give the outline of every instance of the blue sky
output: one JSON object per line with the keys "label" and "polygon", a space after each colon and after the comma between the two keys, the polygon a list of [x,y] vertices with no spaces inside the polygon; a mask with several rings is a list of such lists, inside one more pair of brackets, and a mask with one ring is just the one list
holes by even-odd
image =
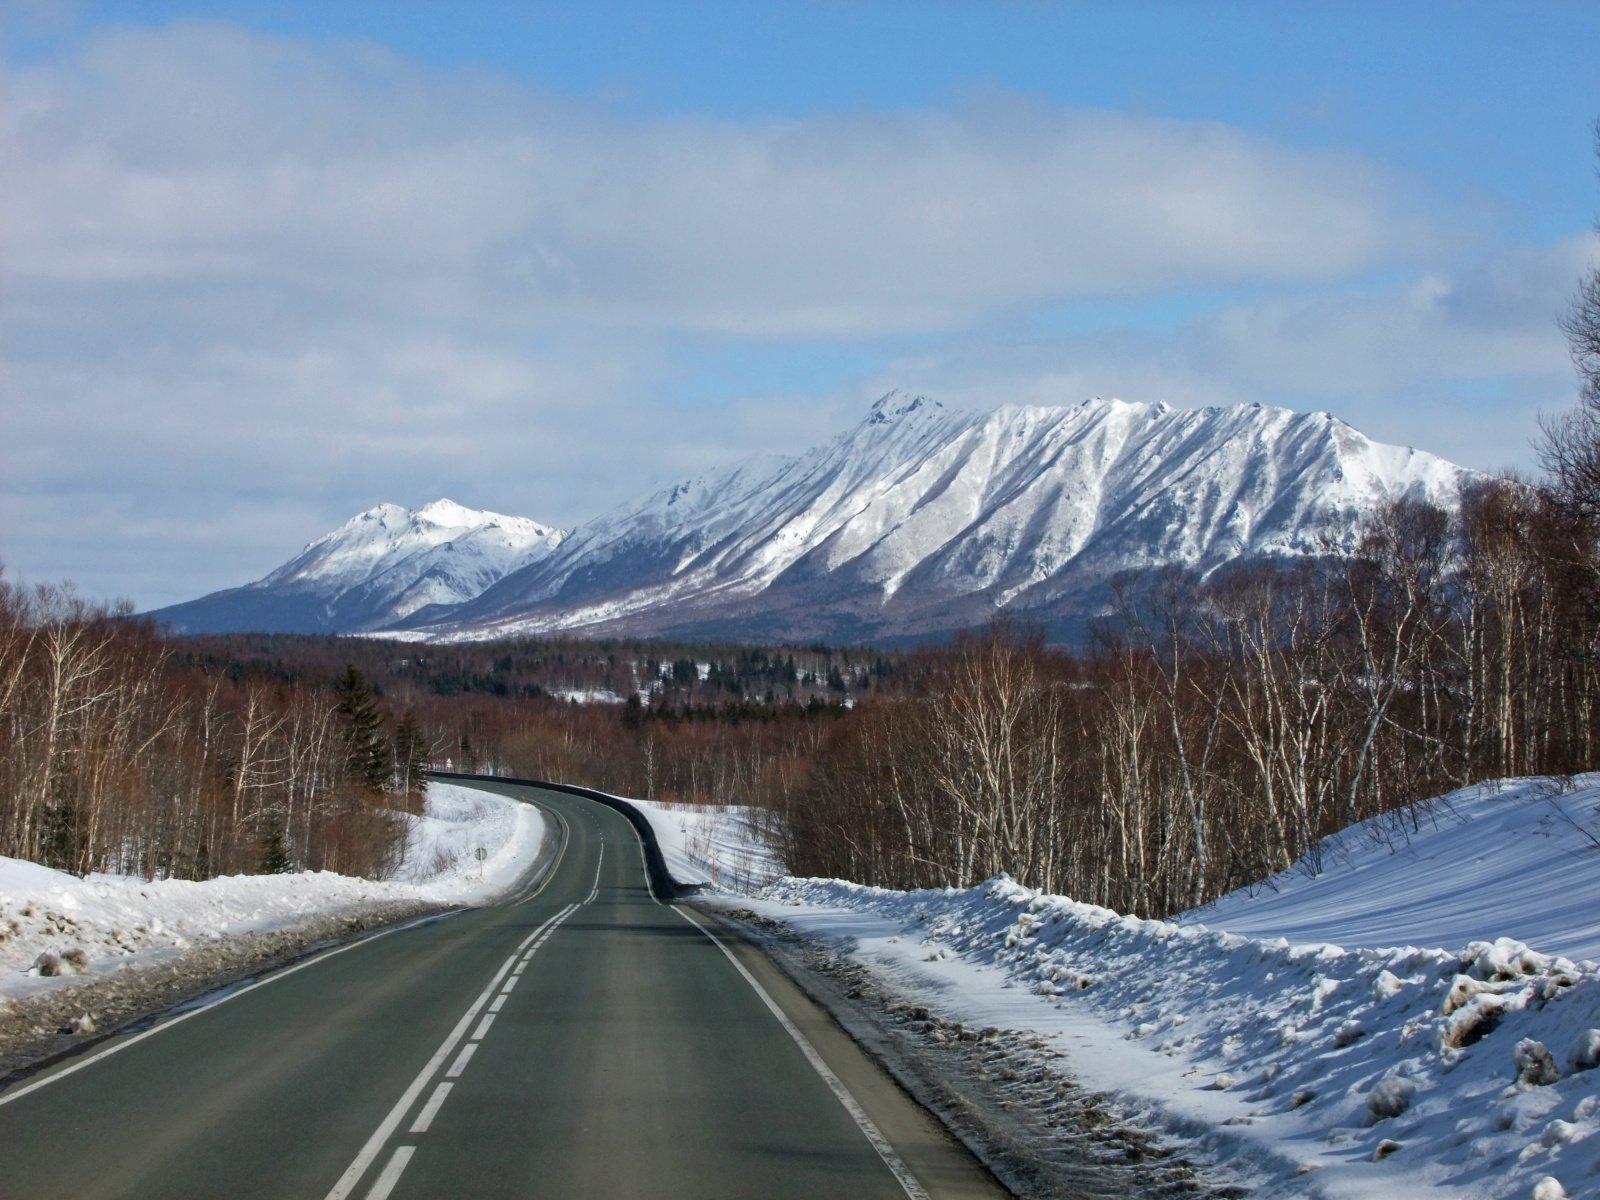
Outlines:
{"label": "blue sky", "polygon": [[379,500],[418,505],[438,495],[570,526],[650,487],[750,452],[800,449],[855,424],[877,393],[901,385],[961,406],[1079,401],[1092,393],[1186,405],[1256,402],[1329,410],[1377,439],[1417,445],[1476,467],[1531,469],[1538,414],[1568,403],[1573,381],[1553,320],[1596,250],[1593,121],[1600,113],[1600,7],[1591,4],[511,3],[83,3],[13,0],[3,20],[6,105],[0,118],[0,241],[13,281],[0,298],[0,354],[15,412],[0,460],[0,556],[10,572],[156,605],[257,577],[321,531]]}

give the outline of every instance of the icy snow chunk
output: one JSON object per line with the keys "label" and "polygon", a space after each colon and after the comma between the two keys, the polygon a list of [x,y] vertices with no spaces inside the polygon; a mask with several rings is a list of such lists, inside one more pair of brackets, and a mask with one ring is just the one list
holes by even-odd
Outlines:
{"label": "icy snow chunk", "polygon": [[1384,969],[1379,971],[1373,982],[1372,989],[1372,995],[1375,1002],[1380,1002],[1397,994],[1404,986],[1401,980],[1388,970]]}
{"label": "icy snow chunk", "polygon": [[1545,1176],[1537,1182],[1531,1192],[1531,1200],[1567,1200],[1568,1194],[1559,1181],[1552,1176]]}
{"label": "icy snow chunk", "polygon": [[1590,1028],[1580,1035],[1570,1056],[1571,1068],[1574,1072],[1589,1070],[1600,1065],[1600,1029]]}
{"label": "icy snow chunk", "polygon": [[1409,1108],[1416,1092],[1416,1085],[1410,1080],[1398,1075],[1389,1075],[1379,1081],[1370,1092],[1368,1098],[1368,1110],[1374,1121],[1397,1117]]}
{"label": "icy snow chunk", "polygon": [[1534,1086],[1545,1086],[1557,1082],[1559,1075],[1550,1051],[1539,1041],[1525,1037],[1517,1043],[1512,1054],[1518,1083]]}
{"label": "icy snow chunk", "polygon": [[1565,1120],[1555,1119],[1548,1124],[1542,1133],[1540,1139],[1540,1144],[1545,1147],[1553,1147],[1571,1139],[1577,1131],[1577,1126]]}

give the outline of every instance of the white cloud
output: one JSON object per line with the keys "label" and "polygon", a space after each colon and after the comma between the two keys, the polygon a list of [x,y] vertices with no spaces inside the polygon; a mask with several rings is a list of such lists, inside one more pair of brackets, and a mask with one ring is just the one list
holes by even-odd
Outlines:
{"label": "white cloud", "polygon": [[[8,410],[0,456],[1,556],[32,573],[73,574],[86,589],[166,603],[258,575],[323,530],[380,499],[416,504],[438,495],[569,525],[672,475],[756,449],[796,450],[839,428],[879,383],[999,400],[1084,388],[1129,395],[1170,385],[1174,402],[1271,388],[1309,354],[1332,385],[1376,341],[1371,374],[1399,361],[1406,328],[1419,330],[1440,357],[1473,315],[1457,291],[1390,299],[1377,319],[1351,296],[1266,301],[1203,321],[1169,341],[1134,334],[1037,345],[995,344],[986,332],[1037,305],[1245,285],[1294,293],[1426,263],[1448,239],[1417,186],[1353,154],[1288,148],[1225,127],[1048,108],[997,95],[950,108],[796,120],[627,119],[479,73],[427,71],[371,45],[309,46],[206,23],[102,33],[70,54],[0,79],[0,318]],[[922,338],[925,359],[795,403],[788,380],[721,407],[667,407],[656,398],[675,338],[712,340]],[[1542,361],[1545,338],[1456,337],[1484,365]],[[143,546],[136,571],[112,545]],[[237,548],[213,543],[227,528],[241,529]]]}
{"label": "white cloud", "polygon": [[1167,401],[1183,407],[1256,402],[1300,409],[1327,409],[1378,440],[1421,447],[1476,468],[1534,470],[1538,415],[1573,404],[1576,387],[1557,319],[1589,261],[1594,241],[1586,236],[1536,250],[1507,250],[1463,268],[1410,273],[1383,285],[1293,291],[1227,305],[1160,333],[1127,328],[1051,337],[969,336],[887,365],[875,380],[932,391],[953,402],[974,407],[999,403],[1073,403],[1092,395]]}

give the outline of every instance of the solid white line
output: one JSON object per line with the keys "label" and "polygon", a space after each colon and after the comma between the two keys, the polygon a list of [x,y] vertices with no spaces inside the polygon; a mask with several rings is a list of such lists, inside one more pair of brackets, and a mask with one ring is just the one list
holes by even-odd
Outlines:
{"label": "solid white line", "polygon": [[485,1015],[472,1035],[472,1041],[478,1041],[482,1039],[492,1025],[495,1019],[495,1014],[491,1013]]}
{"label": "solid white line", "polygon": [[552,809],[546,809],[541,805],[533,805],[542,811],[546,811],[555,816],[562,831],[561,845],[557,857],[536,889],[525,897],[518,900],[513,906],[520,906],[536,899],[555,876],[564,857],[570,840],[569,828],[564,818]]}
{"label": "solid white line", "polygon": [[367,1200],[386,1200],[399,1180],[414,1151],[414,1147],[400,1146],[396,1150],[368,1194]]}
{"label": "solid white line", "polygon": [[[325,1200],[342,1200],[350,1195],[423,1089],[462,1039],[490,998],[500,987],[522,949],[546,931],[554,928],[576,909],[577,905],[569,905],[527,936],[512,956],[508,958],[412,1082],[374,1132],[327,1196]],[[447,1073],[449,1077],[459,1076],[479,1042],[470,1042]]]}
{"label": "solid white line", "polygon": [[470,1042],[461,1049],[459,1054],[446,1073],[446,1078],[457,1078],[462,1074],[478,1048],[479,1042]]}
{"label": "solid white line", "polygon": [[590,893],[583,904],[593,903],[598,893],[604,854],[605,844],[602,840],[598,856],[594,883]]}
{"label": "solid white line", "polygon": [[755,992],[801,1050],[810,1064],[838,1099],[900,1184],[910,1200],[932,1200],[882,1133],[842,1082],[826,1064],[807,1038],[782,1010],[771,996],[719,938],[707,928],[691,918],[677,905],[669,905],[671,909],[715,944]]}
{"label": "solid white line", "polygon": [[442,1082],[438,1086],[408,1131],[414,1134],[425,1133],[454,1085],[448,1082]]}
{"label": "solid white line", "polygon": [[247,993],[382,937],[438,918],[431,916],[382,931],[343,946],[334,948],[274,973],[266,978],[226,994],[211,1002],[168,1019],[142,1032],[117,1041],[63,1069],[15,1089],[0,1094],[0,1107],[149,1038]]}

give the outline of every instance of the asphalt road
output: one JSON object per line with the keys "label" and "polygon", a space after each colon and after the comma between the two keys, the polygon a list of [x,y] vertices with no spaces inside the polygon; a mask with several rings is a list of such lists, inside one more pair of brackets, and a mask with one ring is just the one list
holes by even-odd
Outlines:
{"label": "asphalt road", "polygon": [[538,889],[502,904],[383,934],[312,958],[199,1011],[166,1019],[142,1035],[118,1038],[0,1092],[0,1198],[201,1197],[652,1197],[999,1197],[1004,1191],[756,952],[734,942],[684,907],[658,902],[649,889],[636,833],[622,816],[590,800],[505,786],[494,789],[536,800],[567,829],[563,856]]}

